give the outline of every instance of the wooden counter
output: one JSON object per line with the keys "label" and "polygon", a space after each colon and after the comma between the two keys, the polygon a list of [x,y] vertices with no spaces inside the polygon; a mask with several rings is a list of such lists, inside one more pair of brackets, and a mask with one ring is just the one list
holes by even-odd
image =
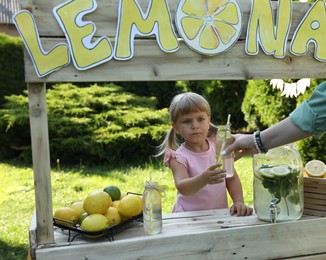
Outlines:
{"label": "wooden counter", "polygon": [[114,236],[114,242],[106,238],[94,239],[88,239],[81,236],[74,238],[72,242],[68,242],[68,236],[67,231],[63,231],[59,228],[54,227],[55,239],[55,244],[38,246],[35,250],[36,259],[85,259],[89,260],[108,259],[185,259],[189,260],[194,259],[281,259],[326,259],[326,218],[303,216],[299,221],[271,224],[258,220],[255,215],[244,217],[230,216],[228,209],[201,211],[169,214],[163,215],[163,233],[156,235],[145,235],[142,222],[136,222],[128,229]]}

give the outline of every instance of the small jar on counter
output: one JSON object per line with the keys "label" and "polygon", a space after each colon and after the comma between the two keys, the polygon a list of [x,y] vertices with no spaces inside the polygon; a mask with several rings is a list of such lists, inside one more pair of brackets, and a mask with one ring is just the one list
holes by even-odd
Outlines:
{"label": "small jar on counter", "polygon": [[157,182],[150,181],[146,181],[145,186],[145,190],[143,194],[143,216],[144,230],[146,234],[151,234],[149,235],[158,234],[162,232],[162,213],[161,194],[162,190],[159,186]]}

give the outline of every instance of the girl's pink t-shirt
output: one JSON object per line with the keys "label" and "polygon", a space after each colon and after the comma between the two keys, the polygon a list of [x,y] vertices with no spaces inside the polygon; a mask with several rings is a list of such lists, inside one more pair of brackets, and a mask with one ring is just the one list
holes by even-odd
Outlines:
{"label": "girl's pink t-shirt", "polygon": [[[228,208],[225,179],[222,183],[211,185],[209,184],[204,187],[193,195],[186,196],[178,192],[176,201],[172,212],[194,211],[201,210]],[[207,151],[199,153],[193,152],[189,150],[183,144],[175,151],[168,148],[165,154],[165,162],[168,167],[170,166],[170,161],[173,157],[180,163],[184,165],[188,171],[189,177],[192,177],[200,174],[206,170],[210,166],[216,162],[215,155],[215,144],[213,140],[207,139],[209,145],[209,149]]]}

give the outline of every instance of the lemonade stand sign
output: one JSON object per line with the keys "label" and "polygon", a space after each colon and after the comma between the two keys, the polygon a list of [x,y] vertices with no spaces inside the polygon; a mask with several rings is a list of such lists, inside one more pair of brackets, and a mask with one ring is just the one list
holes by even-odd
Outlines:
{"label": "lemonade stand sign", "polygon": [[[12,17],[25,44],[25,79],[28,85],[28,91],[36,207],[29,232],[32,255],[40,259],[99,259],[110,255],[119,259],[146,258],[151,259],[159,253],[162,259],[210,257],[216,258],[227,253],[230,259],[262,256],[270,246],[278,249],[268,254],[279,257],[309,254],[326,254],[324,248],[326,220],[306,220],[290,224],[276,224],[273,229],[269,225],[245,227],[249,222],[254,225],[258,223],[255,216],[244,219],[234,217],[228,220],[237,222],[241,229],[220,230],[216,218],[226,221],[226,214],[223,210],[206,213],[187,213],[163,217],[163,233],[149,239],[142,237],[134,229],[136,235],[111,243],[84,244],[61,243],[54,233],[47,115],[46,106],[46,83],[59,82],[161,81],[166,80],[252,79],[281,78],[325,77],[326,65],[326,20],[325,1],[318,0],[313,3],[303,3],[286,0],[277,1],[261,0],[182,0],[178,1],[168,0],[69,0],[20,0],[21,11]],[[295,238],[292,249],[282,246]],[[238,255],[236,250],[244,250]],[[299,235],[304,233],[304,240]],[[180,228],[181,223],[186,224]]]}
{"label": "lemonade stand sign", "polygon": [[[13,19],[32,60],[38,77],[43,77],[69,64],[71,58],[76,70],[84,71],[108,62],[113,59],[125,61],[134,58],[134,36],[148,37],[154,35],[160,49],[167,54],[177,52],[180,46],[173,24],[170,10],[166,0],[148,1],[148,8],[145,13],[137,0],[123,0],[119,1],[116,33],[114,43],[106,36],[96,37],[96,23],[86,19],[86,15],[97,11],[97,2],[93,0],[70,0],[53,7],[53,15],[65,35],[67,43],[61,42],[47,51],[42,47],[37,26],[32,14],[27,10],[23,10],[16,14]],[[174,19],[178,32],[185,44],[195,51],[203,55],[217,55],[227,51],[240,39],[242,28],[242,14],[241,7],[237,0],[204,1],[190,0],[180,0],[177,6]],[[265,54],[274,56],[276,58],[284,58],[286,54],[287,43],[291,27],[292,9],[292,0],[277,1],[278,16],[274,18],[272,5],[270,0],[252,1],[250,15],[246,34],[245,51],[248,55],[257,55],[260,47]],[[294,55],[298,56],[307,54],[309,43],[315,44],[314,58],[322,62],[326,62],[326,25],[325,2],[321,0],[317,0],[311,7],[302,19],[296,29],[290,42],[289,51]]]}

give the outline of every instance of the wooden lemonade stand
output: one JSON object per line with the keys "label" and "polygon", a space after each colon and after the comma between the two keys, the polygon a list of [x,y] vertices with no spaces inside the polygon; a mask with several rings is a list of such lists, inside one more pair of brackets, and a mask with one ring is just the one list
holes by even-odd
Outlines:
{"label": "wooden lemonade stand", "polygon": [[[30,40],[25,56],[25,72],[28,89],[36,206],[29,233],[30,237],[31,256],[36,259],[200,259],[273,259],[277,258],[316,259],[326,258],[326,218],[304,215],[299,221],[271,224],[258,220],[255,215],[248,217],[231,217],[228,209],[170,214],[163,215],[163,233],[153,236],[145,236],[141,222],[123,232],[115,235],[114,239],[88,240],[77,238],[72,241],[67,241],[67,235],[53,226],[52,198],[46,100],[46,83],[61,82],[94,82],[139,81],[195,80],[231,79],[235,80],[285,78],[322,78],[326,76],[326,58],[316,52],[317,47],[310,43],[306,54],[298,55],[289,51],[297,28],[314,4],[292,2],[289,29],[287,33],[285,54],[278,57],[268,55],[261,50],[250,55],[245,51],[248,25],[255,3],[267,2],[262,0],[238,0],[242,15],[240,26],[242,30],[234,44],[217,55],[204,55],[188,47],[183,38],[175,28],[177,48],[170,47],[169,51],[162,51],[163,44],[159,46],[156,36],[136,34],[133,43],[134,52],[132,56],[116,54],[114,59],[109,52],[101,65],[81,67],[83,60],[78,60],[77,41],[69,34],[73,21],[68,20],[70,16],[59,12],[65,7],[62,0],[21,0],[21,9],[29,11],[33,18],[27,13],[23,23],[17,22],[24,39],[28,41],[32,30],[27,21],[35,21],[38,42]],[[111,42],[112,52],[114,43],[118,39],[117,28],[118,14],[124,7],[119,1],[103,0],[93,1],[75,0],[76,7],[84,6],[91,10],[83,17],[83,21],[92,21],[96,26],[94,40],[106,35]],[[175,25],[174,19],[179,1],[168,0],[169,13],[174,29]],[[163,0],[141,0],[136,1],[143,10],[147,10],[148,3],[165,4]],[[33,52],[33,48],[37,49],[38,44],[48,52],[58,46],[57,52],[48,60],[47,53]],[[325,9],[321,16],[323,23],[313,29],[321,28],[325,39]],[[277,18],[278,2],[270,2],[273,16]],[[54,15],[54,9],[62,19],[60,24]],[[54,59],[60,66],[49,66]],[[319,41],[319,51],[326,47]],[[125,13],[131,16],[137,16],[134,12]],[[124,26],[120,19],[119,28]],[[121,48],[121,52],[126,52],[126,48]],[[69,56],[75,57],[72,63]],[[318,1],[320,5],[326,4],[322,1]],[[124,0],[129,5],[133,2]]]}

